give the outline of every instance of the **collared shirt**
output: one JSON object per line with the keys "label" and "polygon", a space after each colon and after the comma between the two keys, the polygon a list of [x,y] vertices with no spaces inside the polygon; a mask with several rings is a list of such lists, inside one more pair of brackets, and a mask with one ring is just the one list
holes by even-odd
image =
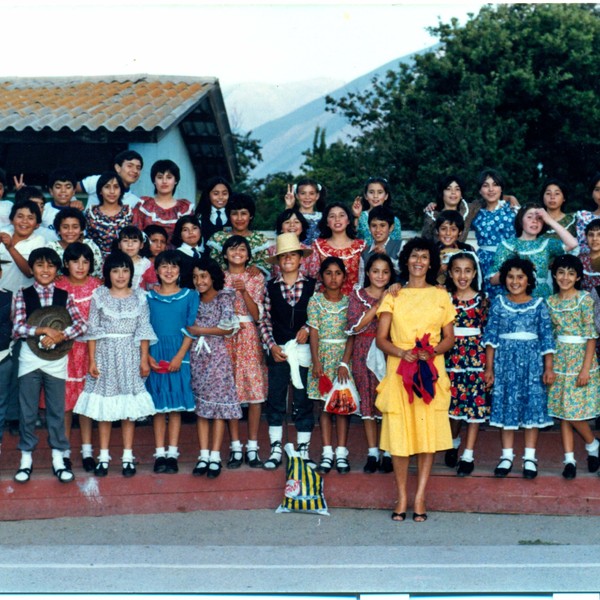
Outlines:
{"label": "collared shirt", "polygon": [[196,258],[201,258],[204,252],[204,245],[202,241],[197,247],[193,247],[186,243],[182,243],[177,249],[188,256]]}
{"label": "collared shirt", "polygon": [[[13,339],[32,337],[36,335],[37,326],[30,326],[26,324],[27,316],[26,311],[26,307],[22,288],[15,295],[13,299],[12,313],[13,327]],[[87,326],[76,305],[71,294],[69,294],[67,299],[66,308],[70,315],[72,320],[72,325],[66,328],[63,333],[66,340],[74,339],[84,334],[87,330]],[[40,303],[42,307],[51,306],[55,287],[54,282],[47,286],[43,286],[34,281],[33,285],[40,298]]]}
{"label": "collared shirt", "polygon": [[222,227],[226,224],[228,219],[226,213],[225,208],[217,209],[213,206],[211,208],[210,220],[213,225],[217,225],[217,218],[220,213],[220,217],[221,215]]}
{"label": "collared shirt", "polygon": [[[274,282],[279,284],[282,295],[286,302],[291,306],[295,306],[299,301],[303,292],[304,282],[308,280],[301,272],[294,283],[290,285],[286,284],[281,274],[275,278]],[[265,292],[264,299],[264,310],[262,319],[259,321],[258,326],[261,337],[264,344],[269,350],[276,344],[273,334],[273,325],[271,319],[271,300],[268,293]],[[306,325],[301,328],[308,332],[310,328]]]}

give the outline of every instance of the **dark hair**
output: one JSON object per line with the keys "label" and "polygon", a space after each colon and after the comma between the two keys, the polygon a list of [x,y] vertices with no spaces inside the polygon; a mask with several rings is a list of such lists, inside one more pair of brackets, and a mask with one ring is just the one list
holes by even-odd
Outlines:
{"label": "dark hair", "polygon": [[386,262],[390,270],[390,279],[388,283],[385,287],[385,289],[391,285],[395,278],[395,271],[392,260],[387,254],[383,253],[373,253],[369,258],[365,266],[365,273],[364,286],[362,287],[367,287],[371,285],[371,282],[368,273],[371,268],[376,261],[380,260]]}
{"label": "dark hair", "polygon": [[368,185],[375,183],[379,183],[383,188],[388,197],[387,198],[386,203],[391,203],[392,199],[391,188],[390,190],[389,182],[383,177],[369,177],[365,182],[363,189],[363,194],[361,200],[362,207],[364,211],[368,211],[370,209],[370,205],[366,199],[366,195],[368,190]]}
{"label": "dark hair", "polygon": [[176,248],[180,247],[184,243],[181,237],[181,233],[184,225],[189,224],[197,226],[200,232],[199,244],[202,238],[202,232],[200,223],[198,217],[192,214],[188,214],[183,216],[178,219],[173,230],[171,238],[171,244]]}
{"label": "dark hair", "polygon": [[63,181],[70,182],[75,190],[77,183],[77,178],[75,174],[71,169],[63,168],[59,168],[51,172],[48,178],[48,189],[51,189],[56,182]]}
{"label": "dark hair", "polygon": [[276,234],[278,235],[282,233],[283,223],[288,220],[293,216],[296,216],[300,223],[302,227],[302,233],[298,236],[300,241],[303,242],[306,238],[308,232],[309,226],[308,222],[306,219],[297,207],[292,207],[294,208],[287,209],[280,213],[276,221]]}
{"label": "dark hair", "polygon": [[30,268],[33,268],[34,264],[39,261],[46,262],[53,264],[57,269],[61,269],[61,261],[60,257],[56,251],[48,247],[41,247],[33,250],[28,257],[27,262]]}
{"label": "dark hair", "polygon": [[446,278],[446,283],[445,281],[446,288],[450,293],[454,293],[458,290],[450,275],[453,263],[458,260],[471,260],[475,269],[475,276],[471,284],[471,288],[475,291],[480,292],[479,277],[481,273],[481,268],[478,259],[474,253],[464,252],[458,252],[451,255],[447,265]]}
{"label": "dark hair", "polygon": [[217,292],[224,288],[225,279],[224,274],[217,262],[209,258],[203,258],[193,262],[193,269],[196,269],[208,272],[213,282],[213,287]]}
{"label": "dark hair", "polygon": [[66,247],[63,254],[63,260],[62,271],[66,276],[68,273],[68,262],[77,260],[82,257],[89,261],[90,266],[89,271],[90,275],[94,270],[95,266],[94,261],[94,256],[91,248],[86,244],[79,242],[73,242]]}
{"label": "dark hair", "polygon": [[564,198],[565,205],[569,199],[569,190],[565,183],[561,180],[557,178],[546,178],[543,183],[540,192],[539,196],[539,200],[540,204],[544,205],[544,197],[546,189],[551,185],[557,186],[560,190]]}
{"label": "dark hair", "polygon": [[96,184],[96,193],[100,204],[103,204],[104,200],[102,194],[102,188],[108,183],[115,178],[120,189],[121,193],[118,200],[119,205],[122,205],[122,200],[126,190],[125,186],[122,180],[118,174],[114,171],[108,171],[101,174]]}
{"label": "dark hair", "polygon": [[144,235],[139,228],[133,225],[127,225],[119,230],[117,235],[112,242],[111,251],[115,251],[120,250],[119,245],[120,242],[125,239],[136,239],[142,242],[142,248],[146,245]]}
{"label": "dark hair", "polygon": [[132,259],[125,253],[119,250],[114,250],[105,259],[102,270],[105,286],[110,289],[112,287],[112,283],[110,279],[110,274],[113,269],[120,268],[128,268],[130,272],[130,276],[128,285],[131,289],[134,273],[134,267]]}
{"label": "dark hair", "polygon": [[163,236],[166,242],[170,241],[169,240],[169,235],[165,228],[159,225],[154,224],[150,224],[144,228],[143,232],[146,238],[147,243],[145,243],[139,254],[144,257],[149,258],[153,255],[152,254],[150,248],[150,239],[152,235],[158,234]]}
{"label": "dark hair", "polygon": [[346,235],[351,239],[356,239],[356,231],[354,225],[354,219],[349,209],[343,204],[339,202],[334,202],[327,205],[323,212],[321,220],[319,222],[320,237],[326,239],[332,238],[332,232],[330,228],[327,224],[328,213],[334,208],[340,208],[344,210],[348,217],[348,225],[346,229]]}
{"label": "dark hair", "polygon": [[325,271],[330,265],[334,264],[338,266],[341,270],[344,275],[346,275],[346,269],[343,261],[341,258],[333,256],[329,256],[324,259],[319,268],[319,273],[322,278]]}
{"label": "dark hair", "polygon": [[295,196],[301,187],[306,186],[310,186],[314,188],[317,192],[319,196],[318,200],[315,204],[315,211],[322,212],[326,204],[326,198],[327,192],[325,187],[320,185],[316,180],[307,177],[303,177],[295,183]]}
{"label": "dark hair", "polygon": [[370,225],[373,220],[377,220],[384,221],[390,225],[390,227],[394,226],[394,221],[395,217],[391,209],[386,205],[380,205],[371,209],[368,214],[368,224]]}
{"label": "dark hair", "polygon": [[125,161],[138,160],[141,164],[142,169],[143,167],[143,159],[141,155],[137,152],[133,150],[128,149],[120,152],[114,157],[113,164],[121,166]]}
{"label": "dark hair", "polygon": [[82,233],[84,232],[86,225],[86,220],[81,211],[72,207],[68,206],[58,211],[54,218],[53,225],[55,231],[58,236],[60,226],[64,220],[71,218],[77,219],[80,225]]}
{"label": "dark hair", "polygon": [[181,271],[182,259],[182,255],[180,251],[174,250],[165,250],[157,255],[154,262],[154,267],[158,281],[162,284],[158,270],[161,265],[172,265],[177,266]]}
{"label": "dark hair", "polygon": [[464,231],[465,224],[464,219],[460,213],[456,210],[442,210],[438,215],[435,220],[434,228],[437,233],[441,227],[446,221],[458,227],[460,234]]}
{"label": "dark hair", "polygon": [[[156,178],[159,173],[163,173],[163,174],[168,172],[172,174],[176,180],[173,191],[174,193],[176,189],[180,180],[180,170],[177,164],[173,161],[169,159],[162,159],[155,162],[152,166],[150,176],[153,184]],[[156,186],[154,186],[154,192],[157,192]]]}
{"label": "dark hair", "polygon": [[440,177],[437,183],[435,200],[436,204],[436,210],[440,211],[444,210],[444,201],[443,196],[446,189],[451,183],[456,182],[461,190],[461,195],[466,190],[465,183],[461,177],[453,173]]}
{"label": "dark hair", "polygon": [[596,185],[600,180],[600,171],[596,171],[593,175],[588,182],[588,192],[591,194],[594,190],[596,186]]}
{"label": "dark hair", "polygon": [[[531,210],[536,209],[543,209],[543,206],[536,203],[525,203],[519,210],[515,218],[514,225],[517,237],[521,236],[523,232],[523,221],[526,213]],[[541,232],[537,235],[540,236],[550,229],[545,222],[543,222]]]}
{"label": "dark hair", "polygon": [[14,199],[15,204],[20,203],[26,200],[30,200],[33,198],[41,199],[45,201],[44,195],[41,189],[35,186],[27,185],[15,191]]}
{"label": "dark hair", "polygon": [[248,241],[244,236],[236,235],[232,235],[227,239],[223,245],[222,252],[222,256],[226,264],[228,265],[228,261],[226,256],[228,248],[235,248],[242,245],[245,246],[248,252],[248,261],[246,262],[246,266],[252,257],[252,251],[250,245]]}
{"label": "dark hair", "polygon": [[399,255],[400,279],[404,282],[409,281],[408,260],[413,251],[418,250],[424,250],[429,252],[430,264],[426,274],[426,282],[431,285],[437,285],[437,276],[440,269],[440,257],[439,252],[433,241],[423,237],[415,237],[405,243]]}
{"label": "dark hair", "polygon": [[552,263],[550,269],[552,277],[553,289],[554,293],[558,293],[560,289],[556,281],[556,275],[559,268],[571,269],[575,271],[577,276],[574,286],[575,290],[581,290],[583,281],[584,271],[583,265],[579,257],[569,254],[564,254],[556,257]]}
{"label": "dark hair", "polygon": [[8,180],[7,175],[5,170],[0,168],[0,184],[2,184],[6,189],[8,186]]}
{"label": "dark hair", "polygon": [[199,201],[195,211],[196,216],[201,219],[210,218],[212,206],[210,200],[210,193],[217,185],[221,184],[225,186],[230,198],[233,192],[229,181],[223,177],[219,176],[215,176],[207,180],[203,187]]}
{"label": "dark hair", "polygon": [[526,259],[516,256],[507,260],[501,265],[499,273],[500,283],[507,291],[506,283],[507,275],[511,269],[520,269],[527,277],[528,282],[526,292],[529,296],[536,287],[536,272],[535,267],[532,262]]}
{"label": "dark hair", "polygon": [[256,209],[255,203],[253,199],[250,195],[243,193],[233,193],[230,197],[226,206],[225,209],[227,217],[229,218],[232,211],[247,209],[250,214],[251,220],[254,218]]}
{"label": "dark hair", "polygon": [[586,236],[591,231],[595,231],[600,230],[600,218],[595,218],[590,221],[586,226],[584,232]]}
{"label": "dark hair", "polygon": [[488,177],[492,179],[501,189],[501,198],[504,191],[505,183],[503,176],[497,170],[489,168],[484,168],[479,174],[477,178],[477,188],[479,191]]}
{"label": "dark hair", "polygon": [[18,210],[25,208],[29,210],[33,214],[36,216],[36,220],[39,225],[41,222],[41,214],[39,206],[31,200],[24,200],[18,204],[14,202],[9,215],[9,219],[11,222],[14,218]]}

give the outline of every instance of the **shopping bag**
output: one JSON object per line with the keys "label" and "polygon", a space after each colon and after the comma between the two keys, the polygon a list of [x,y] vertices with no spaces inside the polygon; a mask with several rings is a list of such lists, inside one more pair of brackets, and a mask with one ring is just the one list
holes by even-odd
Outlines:
{"label": "shopping bag", "polygon": [[336,376],[331,390],[327,396],[324,409],[327,412],[340,415],[351,415],[359,412],[360,408],[360,398],[355,386],[351,379],[347,379],[345,383],[341,383]]}

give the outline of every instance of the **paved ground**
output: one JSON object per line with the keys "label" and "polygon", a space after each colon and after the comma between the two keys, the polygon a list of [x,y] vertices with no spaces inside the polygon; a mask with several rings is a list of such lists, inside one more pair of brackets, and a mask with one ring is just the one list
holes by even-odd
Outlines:
{"label": "paved ground", "polygon": [[0,526],[0,592],[269,592],[431,592],[519,592],[598,591],[600,587],[600,517],[552,517],[432,513],[427,523],[391,523],[388,511],[348,510],[336,509],[328,516],[296,514],[275,514],[272,510],[204,512],[186,514],[63,519],[41,521],[3,522]]}

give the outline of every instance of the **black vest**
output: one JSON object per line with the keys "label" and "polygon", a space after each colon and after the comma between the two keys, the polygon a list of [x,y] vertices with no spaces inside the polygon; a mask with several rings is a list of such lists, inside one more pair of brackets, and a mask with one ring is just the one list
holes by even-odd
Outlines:
{"label": "black vest", "polygon": [[0,351],[8,349],[10,345],[12,329],[11,313],[12,299],[12,292],[8,291],[0,291]]}
{"label": "black vest", "polygon": [[[42,308],[40,298],[34,286],[32,286],[23,289],[23,294],[26,310],[26,315],[27,319],[36,309]],[[53,306],[61,306],[66,307],[68,298],[68,292],[55,287],[54,289],[52,303]]]}
{"label": "black vest", "polygon": [[310,297],[313,295],[316,283],[316,279],[308,278],[303,282],[303,288],[301,296],[298,302],[295,306],[291,306],[284,298],[281,292],[280,283],[274,280],[270,280],[267,284],[267,292],[271,301],[271,317],[273,336],[277,345],[283,345],[288,341],[295,338],[300,328],[306,324],[307,316],[307,307]]}

